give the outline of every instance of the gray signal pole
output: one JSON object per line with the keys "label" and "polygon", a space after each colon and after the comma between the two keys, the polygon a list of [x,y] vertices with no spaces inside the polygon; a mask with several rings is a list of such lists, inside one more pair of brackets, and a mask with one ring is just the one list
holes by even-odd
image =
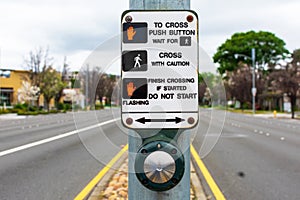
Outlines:
{"label": "gray signal pole", "polygon": [[[173,200],[177,199],[184,200],[190,200],[190,132],[188,131],[183,132],[179,137],[177,143],[179,147],[183,153],[185,161],[185,170],[184,175],[182,179],[179,184],[172,189],[168,191],[164,192],[158,192],[152,191],[148,189],[141,185],[136,176],[133,172],[134,172],[135,153],[138,152],[139,147],[142,141],[141,140],[139,134],[133,131],[130,131],[128,140],[129,146],[129,185],[128,194],[129,200]],[[130,9],[133,10],[190,10],[190,0],[130,0]],[[153,132],[159,132],[154,130],[155,131],[144,131],[146,134],[153,135]],[[162,130],[167,134],[172,131],[166,130]]]}
{"label": "gray signal pole", "polygon": [[246,59],[251,59],[252,63],[252,86],[251,90],[252,96],[252,111],[254,115],[255,113],[255,99],[257,91],[255,81],[256,77],[255,72],[255,61],[256,57],[255,52],[255,48],[252,48],[251,51],[251,57],[248,56],[243,54],[237,54],[233,55],[236,57],[234,58],[243,57]]}
{"label": "gray signal pole", "polygon": [[130,2],[130,9],[135,10],[189,10],[190,8],[190,0],[129,0]]}
{"label": "gray signal pole", "polygon": [[255,114],[255,99],[257,90],[255,84],[255,75],[256,77],[255,72],[255,48],[252,48],[251,51],[252,69],[253,67],[252,76],[252,106],[253,114]]}

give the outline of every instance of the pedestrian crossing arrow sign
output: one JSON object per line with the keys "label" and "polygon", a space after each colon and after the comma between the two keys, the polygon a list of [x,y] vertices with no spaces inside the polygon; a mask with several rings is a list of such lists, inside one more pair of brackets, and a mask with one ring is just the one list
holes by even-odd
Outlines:
{"label": "pedestrian crossing arrow sign", "polygon": [[122,38],[121,46],[122,58],[121,67],[122,87],[122,122],[127,128],[136,129],[187,129],[195,127],[198,122],[198,18],[196,13],[190,10],[178,11],[140,11],[130,10],[123,13],[121,22]]}

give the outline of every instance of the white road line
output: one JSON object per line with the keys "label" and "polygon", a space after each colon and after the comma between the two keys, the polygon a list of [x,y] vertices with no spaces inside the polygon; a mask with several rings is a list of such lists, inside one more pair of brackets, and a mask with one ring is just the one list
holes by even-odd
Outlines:
{"label": "white road line", "polygon": [[0,157],[5,156],[9,154],[16,153],[16,152],[24,150],[30,148],[40,145],[44,144],[57,140],[82,132],[89,130],[106,125],[114,122],[120,119],[121,118],[116,118],[118,119],[115,119],[107,121],[91,126],[76,130],[59,135],[45,139],[27,144],[17,147],[0,152]]}

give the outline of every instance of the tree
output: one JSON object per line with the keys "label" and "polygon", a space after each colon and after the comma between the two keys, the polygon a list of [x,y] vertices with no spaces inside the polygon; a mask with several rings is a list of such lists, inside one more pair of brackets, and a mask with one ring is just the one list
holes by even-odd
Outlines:
{"label": "tree", "polygon": [[[29,54],[25,59],[26,67],[30,72],[30,76],[29,76],[31,84],[32,85],[39,87],[42,81],[41,79],[42,77],[40,74],[45,71],[45,70],[47,67],[52,65],[52,62],[53,58],[49,57],[49,51],[48,47],[45,51],[42,47],[40,47],[33,51],[30,51]],[[38,96],[36,104],[38,105],[39,96]]]}
{"label": "tree", "polygon": [[45,70],[48,66],[52,65],[52,62],[53,58],[50,58],[49,55],[49,51],[48,47],[45,51],[42,47],[40,47],[33,51],[30,51],[26,59],[25,57],[25,62],[27,66],[27,69],[30,70],[31,74],[30,75],[31,84],[39,87],[39,85],[41,81],[39,74]]}
{"label": "tree", "polygon": [[[250,66],[252,62],[251,59],[251,49],[255,47],[256,53],[256,60],[258,65],[265,63],[270,67],[275,66],[278,61],[283,59],[288,56],[289,52],[285,47],[285,42],[277,37],[273,33],[262,31],[256,32],[251,31],[243,33],[236,33],[232,35],[230,39],[226,40],[221,46],[219,46],[216,53],[213,57],[214,62],[220,65],[218,69],[221,75],[224,75],[226,71],[233,71],[238,68],[240,62],[244,63]],[[237,54],[244,55],[244,56],[235,57]]]}
{"label": "tree", "polygon": [[224,100],[225,95],[224,86],[222,80],[220,76],[209,72],[204,72],[199,74],[199,85],[198,89],[199,95],[199,102],[200,104],[211,105],[220,105],[225,103]]}
{"label": "tree", "polygon": [[88,63],[85,68],[82,69],[79,76],[79,80],[82,80],[82,90],[86,97],[86,105],[94,106],[96,100],[97,94],[96,96],[97,90],[99,79],[100,77],[103,73],[101,68],[96,66],[91,69]]}
{"label": "tree", "polygon": [[[244,67],[239,67],[235,70],[232,72],[230,72],[226,84],[225,84],[229,99],[231,99],[238,100],[241,104],[243,109],[244,108],[250,108],[252,95],[251,89],[252,87],[252,69],[248,65],[240,63]],[[257,93],[261,94],[264,89],[265,84],[265,80],[260,78],[256,78],[256,85]],[[255,73],[257,77],[261,77],[262,73],[259,71]]]}
{"label": "tree", "polygon": [[116,84],[117,78],[115,75],[110,75],[105,73],[100,76],[97,87],[97,96],[98,96],[100,101],[102,101],[103,97],[106,97],[107,99],[107,103],[110,104],[111,102],[111,98],[114,88]]}
{"label": "tree", "polygon": [[48,110],[49,112],[49,105],[52,98],[53,98],[64,88],[65,84],[62,82],[60,73],[59,73],[50,66],[51,67],[47,67],[40,75],[40,80],[41,80],[40,84],[41,92],[43,95],[46,103],[46,107]]}
{"label": "tree", "polygon": [[243,33],[234,33],[231,38],[227,40],[218,48],[217,53],[213,56],[214,62],[219,64],[218,70],[225,80],[228,96],[232,99],[236,99],[244,103],[250,104],[251,100],[251,95],[252,81],[251,77],[253,72],[251,49],[255,48],[255,63],[258,67],[255,71],[255,79],[257,91],[257,97],[264,93],[267,93],[269,83],[264,80],[268,80],[268,73],[272,72],[277,64],[281,61],[289,57],[289,52],[285,47],[285,42],[272,33],[263,31],[256,32],[250,31]]}
{"label": "tree", "polygon": [[293,52],[292,57],[292,61],[284,66],[277,70],[274,70],[270,75],[271,79],[273,82],[273,86],[278,89],[283,93],[286,93],[290,100],[291,106],[292,118],[294,118],[295,114],[297,95],[298,94],[300,94],[300,49],[298,49]]}
{"label": "tree", "polygon": [[32,86],[28,81],[22,81],[22,85],[21,88],[18,89],[18,101],[22,103],[28,103],[32,101],[36,101],[40,93],[40,88],[36,86]]}
{"label": "tree", "polygon": [[[106,97],[107,103],[111,103],[111,97],[113,93],[114,88],[116,84],[117,78],[115,75],[109,75],[103,72],[102,68],[97,66],[91,68],[88,63],[85,68],[82,69],[79,75],[79,81],[80,79],[82,84],[81,84],[83,92],[87,98],[86,99],[86,104],[89,105],[94,106],[95,102],[96,102],[97,98],[101,101],[102,101],[103,97]],[[76,80],[75,86],[79,85],[78,84]]]}
{"label": "tree", "polygon": [[[68,76],[69,68],[67,63],[67,59],[65,55],[64,60],[63,67],[62,71],[61,80],[64,84],[66,86],[68,82],[68,78],[69,80]],[[59,101],[63,95],[63,92],[64,88],[60,88],[62,89],[60,91],[56,93],[55,98],[55,104],[57,108]]]}
{"label": "tree", "polygon": [[199,85],[198,90],[199,96],[199,100],[198,98],[199,104],[201,104],[207,105],[211,104],[210,90],[207,88],[212,87],[213,87],[215,78],[216,75],[212,73],[208,72],[202,72],[204,73],[199,73],[198,77]]}

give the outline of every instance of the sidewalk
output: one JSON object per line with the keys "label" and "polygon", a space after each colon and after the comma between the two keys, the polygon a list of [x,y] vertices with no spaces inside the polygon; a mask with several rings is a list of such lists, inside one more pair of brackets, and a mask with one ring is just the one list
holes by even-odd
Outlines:
{"label": "sidewalk", "polygon": [[289,113],[277,113],[275,118],[274,114],[270,114],[272,113],[268,114],[256,114],[251,116],[263,118],[272,119],[277,120],[275,119],[282,120],[289,120],[293,122],[297,122],[300,123],[300,119],[298,118],[296,118],[296,117],[300,115],[297,113],[295,113],[295,118],[295,119],[293,119],[291,118],[291,114]]}
{"label": "sidewalk", "polygon": [[[109,171],[100,181],[96,186],[87,200],[128,200],[128,195],[127,191],[128,189],[128,176],[127,172],[128,168],[128,162],[127,155],[124,155]],[[190,200],[205,200],[207,199],[205,195],[199,179],[195,171],[192,162],[191,165],[191,195]],[[119,170],[112,170],[117,169]]]}
{"label": "sidewalk", "polygon": [[11,113],[7,114],[1,114],[0,116],[0,120],[8,120],[23,119],[30,117],[28,116],[20,116],[15,113]]}
{"label": "sidewalk", "polygon": [[[291,114],[283,113],[277,113],[276,116],[276,118],[281,119],[291,119]],[[274,118],[275,120],[274,114],[270,113],[271,114],[258,114],[252,115],[256,117],[269,118]]]}

